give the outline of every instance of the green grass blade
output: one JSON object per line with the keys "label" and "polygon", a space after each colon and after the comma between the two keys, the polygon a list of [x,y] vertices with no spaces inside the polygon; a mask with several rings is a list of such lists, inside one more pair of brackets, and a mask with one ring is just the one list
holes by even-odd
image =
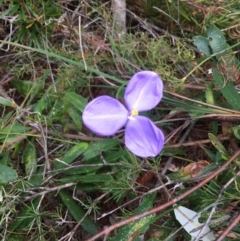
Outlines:
{"label": "green grass blade", "polygon": [[[85,68],[84,64],[70,59],[55,53],[39,48],[34,48],[16,43],[2,40],[0,40],[0,43],[5,44],[7,44],[21,48],[31,51],[40,53],[41,54],[49,56],[47,57],[52,57],[57,59],[62,60],[68,63],[79,67],[83,70],[85,70]],[[87,69],[87,71],[103,77],[107,78],[116,82],[120,84],[126,85],[128,81],[124,81],[113,76],[109,75],[94,68],[88,66]]]}
{"label": "green grass blade", "polygon": [[225,148],[217,138],[216,136],[215,136],[211,133],[209,133],[208,136],[214,146],[219,152],[222,156],[222,157],[224,160],[228,160],[229,159],[229,155]]}

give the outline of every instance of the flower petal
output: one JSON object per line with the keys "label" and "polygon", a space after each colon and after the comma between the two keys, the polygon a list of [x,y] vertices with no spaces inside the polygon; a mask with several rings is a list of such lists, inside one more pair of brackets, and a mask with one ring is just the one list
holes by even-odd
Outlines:
{"label": "flower petal", "polygon": [[103,136],[109,136],[114,134],[126,124],[128,116],[128,112],[124,106],[117,100],[108,96],[101,96],[97,98],[88,103],[83,112],[83,117],[82,115],[83,122],[90,130],[96,134]]}
{"label": "flower petal", "polygon": [[124,96],[126,105],[129,111],[135,109],[139,111],[145,111],[149,110],[153,108],[158,104],[162,97],[163,91],[163,83],[159,75],[156,73],[152,71],[142,71],[137,73],[131,78],[131,79],[128,84],[125,91],[125,95]]}
{"label": "flower petal", "polygon": [[125,144],[128,149],[137,156],[144,157],[153,157],[158,155],[161,151],[163,147],[164,143],[164,135],[162,131],[150,120],[146,117],[142,116],[138,116],[134,117],[130,117],[127,123],[125,133]]}

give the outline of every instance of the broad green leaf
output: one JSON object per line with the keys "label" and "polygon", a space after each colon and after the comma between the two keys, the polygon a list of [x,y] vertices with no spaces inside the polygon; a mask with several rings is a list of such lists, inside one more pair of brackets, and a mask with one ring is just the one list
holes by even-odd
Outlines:
{"label": "broad green leaf", "polygon": [[187,155],[185,151],[183,149],[179,148],[165,148],[162,154],[165,156],[173,156],[178,155],[185,156]]}
{"label": "broad green leaf", "polygon": [[10,234],[10,237],[9,235],[7,240],[10,241],[24,241],[25,239],[25,235],[23,235],[19,233],[20,234]]}
{"label": "broad green leaf", "polygon": [[[97,170],[103,167],[103,163],[101,159],[98,157],[87,160],[88,161],[84,160],[85,161],[80,164],[87,165],[85,166],[77,167],[67,170],[62,173],[65,175],[71,175],[71,176],[75,175],[79,175],[95,173]],[[88,165],[90,166],[87,166]]]}
{"label": "broad green leaf", "polygon": [[112,180],[111,176],[108,174],[90,174],[88,175],[77,175],[65,177],[58,180],[59,182],[64,183],[75,182],[92,183],[103,183],[108,182]]}
{"label": "broad green leaf", "polygon": [[[98,157],[94,157],[96,158],[93,158],[86,160],[85,159],[83,163],[80,164],[86,165],[90,165],[88,166],[77,167],[61,172],[63,173],[61,174],[68,175],[89,174],[103,167],[103,163],[103,161]],[[105,161],[108,163],[112,163],[117,161],[120,160],[128,155],[127,151],[125,149],[121,149],[116,151],[107,152],[106,156],[104,156]],[[102,164],[102,165],[98,165],[101,164]],[[97,165],[94,165],[95,164]]]}
{"label": "broad green leaf", "polygon": [[79,95],[74,92],[66,92],[64,96],[64,99],[69,103],[74,106],[74,107],[82,112],[83,112],[84,109],[87,103],[87,99],[86,99]]}
{"label": "broad green leaf", "polygon": [[87,143],[82,142],[75,145],[69,150],[65,153],[61,159],[61,162],[55,161],[54,164],[55,169],[59,169],[68,167],[69,165],[70,164],[79,156],[87,149],[88,145]]}
{"label": "broad green leaf", "polygon": [[98,190],[102,189],[102,184],[97,184],[83,183],[79,183],[76,185],[76,189],[78,190],[85,191],[100,191]]}
{"label": "broad green leaf", "polygon": [[[80,207],[80,204],[73,200],[72,196],[69,194],[64,190],[60,190],[58,193],[58,194],[63,202],[67,207],[69,211],[77,222],[81,220],[85,215],[85,211]],[[87,216],[81,223],[81,227],[90,234],[93,235],[97,233],[98,232],[98,228],[97,227],[91,219]]]}
{"label": "broad green leaf", "polygon": [[[209,44],[214,54],[215,53],[228,49],[227,48],[230,46],[226,43],[226,39],[223,32],[221,30],[214,26],[211,26],[207,28],[207,35],[209,39]],[[218,56],[221,56],[221,52],[220,55]]]}
{"label": "broad green leaf", "polygon": [[12,80],[11,82],[14,87],[19,93],[25,96],[29,94],[29,92],[33,86],[34,84],[34,82],[33,81],[29,81],[14,79],[16,80]]}
{"label": "broad green leaf", "polygon": [[215,162],[215,158],[216,156],[215,152],[212,151],[205,147],[202,147],[202,148],[206,153],[212,162]]}
{"label": "broad green leaf", "polygon": [[27,176],[34,174],[36,170],[37,164],[36,149],[34,145],[34,142],[29,142],[31,141],[27,142],[25,149],[22,156],[22,162],[25,166],[25,172]]}
{"label": "broad green leaf", "polygon": [[81,131],[82,127],[81,115],[80,114],[76,109],[70,106],[67,111],[68,111],[69,115],[73,121],[77,130],[80,131]]}
{"label": "broad green leaf", "polygon": [[94,157],[99,155],[100,152],[109,150],[110,149],[114,147],[120,143],[117,139],[105,139],[97,142],[91,143],[87,149],[84,153],[84,159],[87,160]]}
{"label": "broad green leaf", "polygon": [[[134,233],[139,232],[139,235],[146,232],[151,224],[154,222],[155,222],[155,214],[154,214],[147,216],[135,222],[128,224],[128,225],[121,228],[120,228],[115,236],[109,239],[109,241],[125,241],[129,239]],[[139,214],[144,212],[152,208],[154,203],[155,198],[155,194],[151,194],[145,197],[144,197],[142,202],[139,206],[134,212],[134,214]]]}
{"label": "broad green leaf", "polygon": [[212,26],[207,29],[207,33],[209,40],[209,44],[214,54],[217,54],[216,57],[218,61],[218,65],[222,68],[228,78],[227,80],[234,80],[237,78],[236,77],[233,73],[240,70],[240,61],[235,57],[235,53],[230,47],[227,43],[223,32],[219,29],[214,26]]}
{"label": "broad green leaf", "polygon": [[17,172],[13,169],[10,167],[0,164],[0,184],[6,184],[4,183],[15,181],[17,177]]}
{"label": "broad green leaf", "polygon": [[220,89],[221,92],[227,101],[231,106],[234,109],[232,110],[236,110],[240,111],[240,96],[232,82],[226,81],[225,81],[223,76],[217,71],[219,70],[213,70],[213,76],[214,80]]}
{"label": "broad green leaf", "polygon": [[116,150],[107,152],[104,158],[107,163],[112,163],[120,160],[124,160],[122,159],[125,158],[127,159],[129,156],[129,152],[124,148],[117,148]]}
{"label": "broad green leaf", "polygon": [[193,38],[194,44],[199,50],[207,56],[211,55],[211,50],[209,46],[209,39],[205,38],[207,37],[199,36],[194,36]]}
{"label": "broad green leaf", "polygon": [[99,166],[98,164],[102,164],[102,160],[99,158],[95,158],[88,160],[88,163],[84,162],[83,165],[85,164],[89,164],[91,166],[83,166],[79,167],[77,166],[68,170],[62,172],[63,175],[71,176],[83,174],[88,174],[92,173],[101,168],[102,168],[103,165]]}
{"label": "broad green leaf", "polygon": [[208,136],[215,148],[219,151],[222,156],[222,157],[224,160],[228,160],[229,159],[229,155],[225,148],[224,147],[217,138],[216,136],[215,136],[211,133],[209,133]]}

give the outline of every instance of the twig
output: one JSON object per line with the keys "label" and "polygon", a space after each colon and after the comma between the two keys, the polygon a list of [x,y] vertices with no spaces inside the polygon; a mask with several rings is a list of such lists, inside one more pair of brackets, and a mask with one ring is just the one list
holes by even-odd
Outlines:
{"label": "twig", "polygon": [[[160,12],[164,14],[166,16],[173,20],[179,27],[181,31],[183,37],[185,37],[184,31],[183,30],[180,24],[179,20],[180,19],[176,20],[171,16],[167,13],[160,9],[160,8],[153,6],[153,9],[155,9]],[[178,12],[179,14],[179,9]]]}
{"label": "twig", "polygon": [[164,93],[166,93],[181,99],[187,100],[191,102],[199,104],[205,106],[213,108],[217,110],[219,110],[230,114],[237,114],[240,118],[240,112],[238,111],[232,110],[225,108],[210,104],[202,102],[203,101],[194,100],[185,96],[179,95],[179,94],[164,90]]}
{"label": "twig", "polygon": [[240,223],[240,213],[232,222],[221,234],[217,239],[216,241],[222,241],[232,229],[236,226],[239,221]]}
{"label": "twig", "polygon": [[[32,195],[28,197],[23,198],[23,200],[24,202],[30,200],[31,200],[39,196],[45,195],[50,192],[57,191],[61,190],[62,189],[70,187],[76,185],[76,183],[69,183],[62,185],[51,188],[47,188],[46,186],[45,191],[39,192],[40,193],[35,193]],[[27,192],[31,192],[30,190]]]}
{"label": "twig", "polygon": [[[212,209],[208,216],[207,220],[206,221],[198,235],[199,238],[197,238],[193,241],[198,241],[201,236],[202,231],[204,230],[207,225],[209,225],[212,217],[215,212],[217,205],[217,204],[221,198],[224,192],[227,188],[235,179],[235,177],[232,178],[222,187],[220,192],[217,198],[217,200],[215,200],[215,204]],[[236,176],[239,176],[240,175],[240,171],[239,171]]]}
{"label": "twig", "polygon": [[113,13],[113,18],[116,23],[117,26],[121,32],[118,35],[119,37],[124,33],[126,32],[126,0],[111,0],[111,9]]}
{"label": "twig", "polygon": [[[47,175],[48,180],[51,178],[49,174],[49,173],[51,169],[51,167],[48,155],[48,148],[47,141],[48,137],[47,139],[47,134],[44,133],[47,133],[47,125],[45,125],[45,129],[43,128],[41,124],[36,124],[36,128],[40,131],[41,135],[40,141],[44,152],[45,162],[45,166],[43,174],[44,176]],[[51,182],[49,181],[50,184],[53,184],[53,180],[51,180]],[[45,119],[46,123],[44,124],[47,124],[47,122]]]}
{"label": "twig", "polygon": [[[184,193],[164,204],[145,212],[135,216],[128,218],[127,219],[114,224],[110,226],[96,235],[86,241],[93,241],[102,236],[103,235],[108,235],[114,230],[130,223],[157,212],[161,211],[174,204],[175,204],[183,199],[187,196],[189,195],[203,186],[214,178],[227,168],[240,154],[240,150],[237,152],[222,166],[209,176],[204,179],[195,186],[188,190]],[[240,219],[240,215],[239,215],[237,220],[238,222]]]}
{"label": "twig", "polygon": [[79,23],[78,22],[79,36],[79,45],[81,53],[82,59],[84,64],[84,68],[86,72],[88,69],[87,70],[87,65],[85,59],[83,48],[82,44],[82,40],[81,27],[81,16],[78,17]]}
{"label": "twig", "polygon": [[[164,149],[165,148],[167,149],[170,148],[186,147],[190,146],[199,145],[210,143],[211,143],[211,140],[207,139],[208,140],[194,141],[188,142],[180,144],[169,145],[165,145]],[[222,136],[217,138],[222,141],[227,140],[229,140],[230,136]]]}
{"label": "twig", "polygon": [[10,146],[15,143],[17,143],[27,138],[27,137],[37,133],[37,130],[32,130],[32,131],[26,134],[22,135],[10,140],[9,142],[6,142],[2,145],[0,145],[0,149],[6,148]]}
{"label": "twig", "polygon": [[65,137],[71,139],[75,139],[87,141],[99,141],[104,139],[106,138],[94,137],[86,136],[82,135],[78,134],[80,135],[73,134],[63,133],[57,133],[51,130],[47,130],[47,133],[50,134],[58,134],[58,136]]}
{"label": "twig", "polygon": [[[180,140],[178,144],[179,145],[181,146],[185,140],[188,136],[189,134],[196,122],[196,121],[197,120],[193,121],[183,135]],[[162,175],[166,175],[165,174],[167,171],[173,159],[173,156],[172,156],[170,157],[169,157],[161,173]],[[186,125],[189,125],[189,122],[191,122],[187,120],[185,121]]]}
{"label": "twig", "polygon": [[[57,93],[57,90],[55,82],[54,77],[51,66],[49,58],[49,57],[46,53],[46,56],[48,67],[50,71],[50,76],[52,81],[54,92]],[[47,40],[46,42],[44,41],[42,41],[44,42],[44,47],[47,52]]]}
{"label": "twig", "polygon": [[[87,212],[85,214],[79,221],[77,224],[70,233],[64,236],[66,239],[68,236],[68,241],[70,241],[72,238],[74,234],[77,230],[86,217],[90,214],[93,208],[89,208]],[[105,193],[103,194],[99,197],[95,199],[93,205],[97,204],[96,203],[110,193]],[[58,241],[62,241],[63,240],[62,238]]]}

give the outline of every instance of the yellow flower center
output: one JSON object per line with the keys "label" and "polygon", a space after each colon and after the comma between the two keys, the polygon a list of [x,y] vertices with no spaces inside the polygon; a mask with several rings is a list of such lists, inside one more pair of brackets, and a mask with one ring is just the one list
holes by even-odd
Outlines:
{"label": "yellow flower center", "polygon": [[138,115],[138,111],[135,109],[134,108],[131,112],[131,116],[137,116]]}

